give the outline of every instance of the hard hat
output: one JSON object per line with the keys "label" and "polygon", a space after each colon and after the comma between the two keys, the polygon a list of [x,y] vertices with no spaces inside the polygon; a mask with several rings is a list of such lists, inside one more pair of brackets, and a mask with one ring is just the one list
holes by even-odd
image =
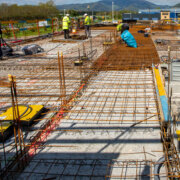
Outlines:
{"label": "hard hat", "polygon": [[89,14],[85,13],[84,16],[87,16]]}
{"label": "hard hat", "polygon": [[126,23],[122,25],[122,31],[129,30],[129,25]]}
{"label": "hard hat", "polygon": [[66,16],[69,16],[69,14],[66,14]]}

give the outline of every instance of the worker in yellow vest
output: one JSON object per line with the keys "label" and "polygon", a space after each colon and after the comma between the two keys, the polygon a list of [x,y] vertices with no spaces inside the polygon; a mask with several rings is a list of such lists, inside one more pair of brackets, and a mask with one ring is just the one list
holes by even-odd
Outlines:
{"label": "worker in yellow vest", "polygon": [[70,24],[71,22],[70,21],[69,14],[66,14],[66,15],[63,19],[62,25],[64,33],[64,37],[65,39],[69,39],[69,35],[70,31],[69,33]]}
{"label": "worker in yellow vest", "polygon": [[84,19],[85,30],[85,34],[88,38],[89,37],[91,36],[91,32],[90,28],[91,24],[91,20],[87,13],[85,15],[84,13],[85,21]]}

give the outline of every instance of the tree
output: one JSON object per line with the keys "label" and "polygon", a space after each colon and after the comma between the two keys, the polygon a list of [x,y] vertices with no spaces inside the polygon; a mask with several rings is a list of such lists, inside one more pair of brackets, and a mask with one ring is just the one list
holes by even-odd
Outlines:
{"label": "tree", "polygon": [[68,11],[71,17],[75,17],[79,15],[78,11],[74,10],[70,10]]}
{"label": "tree", "polygon": [[47,1],[49,2],[43,3],[38,4],[40,5],[35,6],[31,5],[27,5],[19,6],[16,4],[9,5],[5,3],[1,4],[0,5],[0,20],[4,20],[2,21],[9,20],[29,20],[42,19],[51,18],[59,15],[59,11],[52,0]]}

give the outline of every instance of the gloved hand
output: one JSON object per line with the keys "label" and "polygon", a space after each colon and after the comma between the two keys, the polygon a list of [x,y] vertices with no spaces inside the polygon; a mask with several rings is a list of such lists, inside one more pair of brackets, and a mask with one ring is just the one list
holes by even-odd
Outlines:
{"label": "gloved hand", "polygon": [[123,44],[125,42],[121,39],[119,40],[120,44]]}

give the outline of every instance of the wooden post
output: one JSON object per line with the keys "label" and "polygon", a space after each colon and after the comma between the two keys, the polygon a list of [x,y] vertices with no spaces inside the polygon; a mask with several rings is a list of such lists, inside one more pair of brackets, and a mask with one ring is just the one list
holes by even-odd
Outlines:
{"label": "wooden post", "polygon": [[11,26],[14,38],[16,41],[16,37],[13,26],[13,22],[11,20]]}
{"label": "wooden post", "polygon": [[53,26],[54,20],[52,18],[52,32],[54,35],[54,24]]}
{"label": "wooden post", "polygon": [[38,36],[40,36],[39,25],[39,21],[37,19],[37,24]]}

